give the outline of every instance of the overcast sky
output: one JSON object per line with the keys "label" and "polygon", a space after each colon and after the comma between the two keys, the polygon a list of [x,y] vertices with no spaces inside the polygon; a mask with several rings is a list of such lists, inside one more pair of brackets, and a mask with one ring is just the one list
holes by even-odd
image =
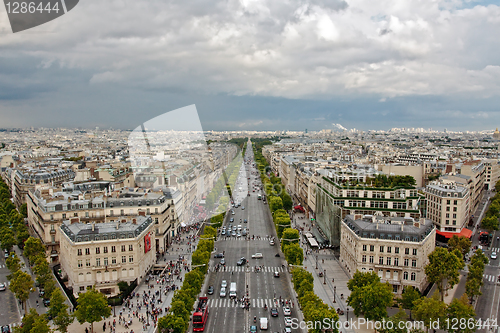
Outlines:
{"label": "overcast sky", "polygon": [[195,104],[204,130],[318,130],[340,124],[347,128],[370,129],[389,129],[393,127],[418,127],[457,130],[485,130],[500,126],[500,8],[491,1],[431,0],[279,0],[174,1],[156,0],[81,0],[74,9],[58,19],[32,29],[13,34],[4,7],[0,4],[0,127],[93,127],[134,128],[154,117],[175,109]]}

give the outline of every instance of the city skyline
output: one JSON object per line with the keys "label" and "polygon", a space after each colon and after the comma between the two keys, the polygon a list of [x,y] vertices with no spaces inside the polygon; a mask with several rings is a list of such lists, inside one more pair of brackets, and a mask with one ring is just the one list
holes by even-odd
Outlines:
{"label": "city skyline", "polygon": [[[437,128],[455,131],[477,131],[495,128],[500,121],[498,106],[500,98],[496,36],[500,29],[497,19],[500,9],[493,1],[414,1],[403,3],[388,0],[377,4],[366,1],[339,1],[329,2],[315,1],[292,1],[285,4],[261,1],[167,4],[159,1],[92,4],[83,1],[67,15],[32,29],[13,34],[7,20],[0,20],[1,47],[0,62],[0,112],[2,128],[45,127],[92,127],[129,129],[166,112],[195,104],[204,130],[317,130],[333,128],[336,123],[348,129],[385,130],[396,127]],[[0,14],[6,18],[5,7],[0,7]]]}

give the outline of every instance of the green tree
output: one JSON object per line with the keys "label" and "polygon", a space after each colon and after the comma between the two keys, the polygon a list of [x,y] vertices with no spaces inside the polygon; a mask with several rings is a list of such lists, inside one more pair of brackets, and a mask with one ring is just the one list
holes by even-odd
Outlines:
{"label": "green tree", "polygon": [[392,328],[389,328],[389,325],[388,325],[377,330],[378,333],[408,333],[406,327],[407,316],[405,312],[402,308],[399,308],[399,311],[393,316],[389,317],[386,321],[387,322],[392,322]]}
{"label": "green tree", "polygon": [[470,297],[469,301],[472,303],[475,296],[479,296],[482,294],[480,290],[483,284],[484,284],[483,279],[483,275],[484,269],[479,266],[469,265],[469,273],[468,271],[465,287],[466,294]]}
{"label": "green tree", "polygon": [[348,298],[348,304],[352,306],[357,317],[362,313],[367,320],[374,320],[378,321],[387,316],[387,307],[392,304],[393,300],[392,288],[388,283],[374,282],[361,287],[355,287]]}
{"label": "green tree", "polygon": [[405,287],[403,292],[402,295],[402,304],[405,309],[410,309],[410,310],[414,308],[414,302],[419,299],[421,298],[421,296],[418,290],[417,290],[412,286],[409,286]]}
{"label": "green tree", "polygon": [[36,277],[36,281],[39,285],[40,287],[44,288],[47,281],[51,280],[52,278],[52,274],[48,263],[46,259],[45,258],[40,256],[41,257],[36,257],[35,262],[35,264],[33,268],[33,273],[34,273]]}
{"label": "green tree", "polygon": [[91,324],[91,333],[93,333],[93,323],[102,320],[102,318],[108,318],[111,314],[111,309],[108,304],[106,297],[102,294],[93,288],[92,288],[83,293],[79,295],[78,301],[78,305],[77,309],[74,314],[76,318],[80,324],[87,322]]}
{"label": "green tree", "polygon": [[[455,320],[458,320],[459,325],[449,325],[448,330],[449,333],[470,333],[475,332],[477,326],[473,325],[469,325],[470,322],[476,323],[475,312],[472,306],[468,304],[468,298],[465,294],[459,299],[454,298],[450,304],[447,308],[446,313],[450,323],[454,323]],[[465,325],[460,325],[461,321],[463,322],[463,319],[465,319]]]}
{"label": "green tree", "polygon": [[10,282],[9,289],[14,293],[16,298],[23,303],[25,311],[25,315],[28,313],[27,308],[25,303],[28,298],[31,291],[33,287],[33,281],[30,275],[22,270],[18,270],[12,274],[12,278]]}
{"label": "green tree", "polygon": [[281,196],[283,207],[286,211],[290,211],[293,207],[293,203],[291,198],[289,194],[284,191],[283,191],[281,195]]}
{"label": "green tree", "polygon": [[15,252],[10,252],[10,254],[8,258],[6,260],[6,265],[9,270],[13,273],[21,269],[24,265],[19,258]]}
{"label": "green tree", "polygon": [[158,327],[161,333],[184,333],[186,329],[187,324],[185,320],[181,317],[178,317],[171,313],[170,313],[158,319]]}
{"label": "green tree", "polygon": [[186,321],[188,321],[190,316],[191,309],[186,309],[186,307],[184,303],[180,301],[173,301],[171,305],[171,310],[173,314],[177,317],[181,317],[182,318]]}
{"label": "green tree", "polygon": [[37,309],[31,308],[29,312],[30,313],[25,313],[25,315],[22,319],[22,326],[15,328],[14,332],[19,333],[31,333],[31,331],[36,320],[39,316],[39,315],[36,310]]}
{"label": "green tree", "polygon": [[74,317],[68,313],[68,305],[63,302],[65,301],[64,297],[59,289],[55,289],[51,296],[49,309],[47,313],[51,315],[53,319],[53,323],[56,325],[58,332],[66,332],[69,325],[74,321]]}
{"label": "green tree", "polygon": [[298,230],[292,228],[288,228],[283,231],[282,240],[282,248],[286,245],[288,245],[294,243],[298,244],[300,239]]}
{"label": "green tree", "polygon": [[39,316],[35,318],[31,331],[29,332],[32,333],[49,333],[52,331],[51,330],[46,319],[42,316]]}
{"label": "green tree", "polygon": [[29,237],[26,241],[23,253],[26,258],[28,258],[30,264],[34,263],[37,257],[41,256],[45,257],[46,256],[45,247],[42,243],[40,239],[32,237]]}
{"label": "green tree", "polygon": [[441,295],[441,300],[444,300],[444,295],[449,288],[453,288],[453,286],[459,282],[459,270],[463,268],[464,264],[461,253],[456,250],[449,252],[445,248],[437,247],[428,257],[430,262],[425,267],[425,272],[429,282],[437,283],[437,287]]}
{"label": "green tree", "polygon": [[450,252],[456,249],[460,251],[461,252],[463,257],[468,253],[471,247],[472,243],[470,239],[466,237],[462,236],[459,237],[455,235],[451,237],[451,238],[448,242],[448,249]]}
{"label": "green tree", "polygon": [[273,212],[279,209],[283,209],[283,205],[282,200],[280,197],[272,196],[269,199],[269,206],[272,212]]}
{"label": "green tree", "polygon": [[496,216],[491,216],[483,218],[481,225],[481,227],[487,230],[491,233],[494,230],[498,230],[499,228],[499,224],[498,217]]}
{"label": "green tree", "polygon": [[425,326],[429,329],[431,322],[439,320],[441,324],[446,317],[446,304],[438,298],[440,297],[436,292],[431,298],[423,297],[416,301],[414,311],[413,311],[415,319],[416,320],[424,322]]}
{"label": "green tree", "polygon": [[361,272],[357,270],[347,284],[348,288],[351,292],[355,290],[355,288],[360,288],[372,283],[379,282],[380,282],[380,277],[374,272],[373,271],[369,272]]}
{"label": "green tree", "polygon": [[297,244],[292,244],[288,245],[284,245],[284,251],[285,258],[288,263],[292,265],[302,265],[303,263],[304,254],[303,253],[303,249]]}
{"label": "green tree", "polygon": [[28,204],[24,203],[20,206],[19,211],[20,215],[21,214],[23,218],[27,218],[28,217],[27,210],[27,205]]}
{"label": "green tree", "polygon": [[2,238],[1,239],[1,245],[2,249],[7,250],[5,251],[10,251],[15,244],[16,244],[16,240],[11,232],[4,234]]}

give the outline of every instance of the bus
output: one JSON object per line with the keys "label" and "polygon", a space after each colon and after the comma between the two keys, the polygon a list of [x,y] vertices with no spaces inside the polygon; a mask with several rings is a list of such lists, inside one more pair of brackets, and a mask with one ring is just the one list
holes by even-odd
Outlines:
{"label": "bus", "polygon": [[204,331],[208,316],[209,309],[208,308],[208,297],[204,296],[200,297],[195,311],[193,314],[193,331],[196,332],[202,332]]}

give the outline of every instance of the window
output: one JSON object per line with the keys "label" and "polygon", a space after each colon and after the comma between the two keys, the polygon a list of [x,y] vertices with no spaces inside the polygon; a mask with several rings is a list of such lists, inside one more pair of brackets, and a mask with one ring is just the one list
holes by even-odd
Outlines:
{"label": "window", "polygon": [[445,222],[446,225],[449,225],[449,221],[448,218]]}
{"label": "window", "polygon": [[159,220],[156,216],[155,220],[155,224],[158,224]]}
{"label": "window", "polygon": [[117,257],[112,257],[111,262],[113,263],[111,264],[116,264],[117,263],[116,258]]}
{"label": "window", "polygon": [[457,200],[454,200],[454,203],[452,204],[457,205],[458,204]]}
{"label": "window", "polygon": [[66,219],[66,213],[63,213],[62,215],[62,219]]}
{"label": "window", "polygon": [[389,257],[387,257],[386,261],[387,265],[391,265],[391,258]]}
{"label": "window", "polygon": [[403,278],[404,280],[408,280],[408,272],[404,272],[403,274]]}
{"label": "window", "polygon": [[451,214],[447,213],[446,214],[446,218],[449,218],[449,215]]}
{"label": "window", "polygon": [[122,245],[121,248],[121,252],[125,252],[126,250],[126,249],[125,245]]}
{"label": "window", "polygon": [[370,251],[373,252],[374,250],[374,245],[370,245]]}
{"label": "window", "polygon": [[365,263],[366,263],[366,258],[367,260],[366,255],[362,255],[362,262]]}
{"label": "window", "polygon": [[387,253],[391,253],[392,249],[392,247],[388,246],[387,249]]}
{"label": "window", "polygon": [[453,223],[451,224],[456,225],[456,220],[453,220]]}
{"label": "window", "polygon": [[457,207],[453,207],[453,212],[457,212]]}
{"label": "window", "polygon": [[129,263],[133,263],[133,256],[129,256]]}
{"label": "window", "polygon": [[96,258],[96,266],[101,266],[101,262],[100,258]]}
{"label": "window", "polygon": [[399,254],[399,247],[395,247],[395,253],[398,254]]}
{"label": "window", "polygon": [[113,216],[114,212],[113,214],[113,210],[110,210],[110,216]]}
{"label": "window", "polygon": [[417,255],[417,249],[413,249],[412,253],[413,255]]}
{"label": "window", "polygon": [[417,273],[413,272],[411,274],[411,281],[415,281],[416,279],[416,274]]}
{"label": "window", "polygon": [[103,253],[108,253],[108,247],[106,246],[104,247],[103,248]]}
{"label": "window", "polygon": [[89,218],[87,217],[89,217],[89,212],[85,212],[85,217]]}
{"label": "window", "polygon": [[379,257],[379,264],[382,265],[383,265],[383,257]]}
{"label": "window", "polygon": [[390,279],[391,272],[392,271],[388,270],[386,272],[386,279]]}
{"label": "window", "polygon": [[82,249],[78,249],[77,251],[77,255],[80,256],[82,255]]}
{"label": "window", "polygon": [[450,212],[448,211],[450,211],[450,207],[448,206],[446,207],[446,211]]}
{"label": "window", "polygon": [[86,267],[90,267],[91,266],[90,261],[90,259],[86,259]]}
{"label": "window", "polygon": [[83,266],[83,261],[82,260],[78,260],[78,268],[84,267]]}
{"label": "window", "polygon": [[95,254],[100,254],[100,247],[96,247],[95,252],[97,253]]}
{"label": "window", "polygon": [[404,266],[407,267],[409,266],[409,259],[404,259]]}
{"label": "window", "polygon": [[363,251],[367,251],[367,245],[363,245],[362,248]]}
{"label": "window", "polygon": [[90,255],[90,248],[86,248],[85,251],[86,255]]}
{"label": "window", "polygon": [[78,213],[74,213],[74,217],[78,217]]}
{"label": "window", "polygon": [[115,246],[111,246],[111,252],[114,252],[112,253],[116,252],[116,250]]}
{"label": "window", "polygon": [[398,285],[393,285],[393,293],[397,293],[398,291]]}
{"label": "window", "polygon": [[408,255],[409,255],[409,248],[405,248],[405,254]]}
{"label": "window", "polygon": [[374,263],[374,256],[370,256],[369,259],[369,263]]}
{"label": "window", "polygon": [[80,291],[84,291],[85,289],[85,287],[84,286],[80,286]]}
{"label": "window", "polygon": [[106,256],[104,259],[104,266],[108,266],[108,259]]}
{"label": "window", "polygon": [[125,215],[124,212],[123,208],[122,210],[121,208],[120,215],[124,216],[122,215]]}
{"label": "window", "polygon": [[126,256],[122,256],[122,263],[126,263]]}
{"label": "window", "polygon": [[133,245],[129,245],[129,251],[133,251]]}
{"label": "window", "polygon": [[412,262],[412,267],[417,267],[417,260],[413,259]]}
{"label": "window", "polygon": [[447,205],[450,205],[450,202],[452,201],[448,200],[447,201]]}
{"label": "window", "polygon": [[399,258],[395,258],[394,261],[394,266],[399,266]]}
{"label": "window", "polygon": [[53,221],[54,219],[54,217],[51,213],[50,218],[50,220]]}
{"label": "window", "polygon": [[384,246],[380,246],[380,252],[384,252]]}

